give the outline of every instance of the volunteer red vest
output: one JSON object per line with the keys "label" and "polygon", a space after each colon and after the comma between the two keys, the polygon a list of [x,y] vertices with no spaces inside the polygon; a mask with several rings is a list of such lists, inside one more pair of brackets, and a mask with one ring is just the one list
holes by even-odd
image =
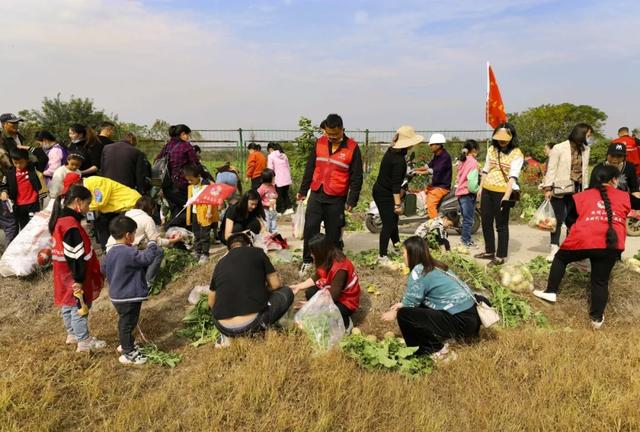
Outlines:
{"label": "volunteer red vest", "polygon": [[354,140],[348,138],[346,147],[341,147],[334,153],[330,155],[328,138],[325,135],[317,140],[315,151],[316,155],[316,163],[311,185],[311,190],[318,191],[321,186],[327,195],[334,196],[346,197],[349,189],[349,170],[357,144]]}
{"label": "volunteer red vest", "polygon": [[73,296],[73,291],[72,286],[75,281],[71,272],[68,264],[64,255],[64,246],[63,239],[66,232],[72,228],[78,228],[83,241],[84,253],[82,257],[85,261],[85,279],[83,283],[84,299],[87,304],[91,303],[99,296],[104,280],[103,276],[100,269],[100,264],[92,248],[90,239],[78,220],[71,216],[67,216],[58,218],[52,236],[53,240],[52,255],[54,279],[54,303],[59,306],[71,306],[76,305],[76,300]]}
{"label": "volunteer red vest", "polygon": [[[571,250],[596,249],[606,249],[606,233],[608,229],[608,221],[604,203],[598,189],[592,188],[573,196],[578,214],[578,219],[571,229],[561,248]],[[626,235],[626,218],[631,209],[629,193],[607,186],[607,194],[610,201],[613,214],[613,226],[618,238],[617,250],[624,250]]]}
{"label": "volunteer red vest", "polygon": [[623,136],[625,137],[620,137],[612,141],[612,143],[621,143],[625,145],[627,154],[626,157],[627,161],[633,163],[635,166],[637,175],[640,175],[640,151],[636,142],[635,138],[630,136]]}
{"label": "volunteer red vest", "polygon": [[343,270],[347,271],[347,282],[345,287],[336,301],[341,303],[349,309],[349,310],[354,311],[359,307],[360,291],[359,281],[353,265],[349,259],[345,258],[342,262],[334,262],[331,268],[328,272],[321,268],[317,268],[317,274],[319,278],[316,282],[316,286],[320,289],[329,289],[336,274],[339,270]]}

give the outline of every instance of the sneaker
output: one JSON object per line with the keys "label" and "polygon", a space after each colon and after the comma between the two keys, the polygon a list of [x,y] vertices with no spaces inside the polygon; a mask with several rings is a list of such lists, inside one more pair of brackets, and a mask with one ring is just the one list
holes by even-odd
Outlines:
{"label": "sneaker", "polygon": [[475,255],[474,254],[474,258],[481,259],[493,260],[495,257],[494,253],[483,252]]}
{"label": "sneaker", "polygon": [[220,349],[227,348],[230,346],[231,342],[230,338],[222,334],[220,334],[217,339],[214,345],[215,350],[216,349]]}
{"label": "sneaker", "polygon": [[469,248],[477,248],[478,246],[475,242],[471,241],[466,243],[464,242],[462,242],[462,245]]}
{"label": "sneaker", "polygon": [[67,334],[66,343],[67,344],[77,344],[78,342],[77,338],[73,335],[71,334]]}
{"label": "sneaker", "polygon": [[591,320],[591,324],[594,330],[600,330],[604,323],[604,314],[601,319],[602,320]]}
{"label": "sneaker", "polygon": [[[123,352],[122,346],[121,345],[117,345],[119,346],[116,349],[117,353],[122,354]],[[138,350],[142,347],[136,342],[134,342],[134,350]]]}
{"label": "sneaker", "polygon": [[299,275],[301,278],[309,276],[310,272],[311,273],[313,265],[311,264],[313,263],[303,263],[300,268],[299,273]]}
{"label": "sneaker", "polygon": [[201,254],[198,261],[198,265],[203,265],[207,263],[208,261],[208,256],[202,255]]}
{"label": "sneaker", "polygon": [[553,262],[555,255],[559,250],[559,246],[554,244],[551,244],[550,248],[550,252],[546,259],[547,262]]}
{"label": "sneaker", "polygon": [[385,267],[391,269],[395,269],[395,263],[387,256],[378,256],[377,261],[377,265]]}
{"label": "sneaker", "polygon": [[551,303],[555,303],[557,300],[557,294],[555,293],[548,293],[544,291],[538,290],[533,290],[533,295],[537,297],[547,301]]}
{"label": "sneaker", "polygon": [[141,365],[147,362],[148,358],[138,350],[136,349],[129,353],[123,354],[118,359],[121,364],[128,365]]}
{"label": "sneaker", "polygon": [[90,337],[87,339],[82,341],[78,341],[78,345],[76,351],[77,352],[87,352],[96,350],[100,350],[106,347],[106,341],[99,340],[94,337]]}
{"label": "sneaker", "polygon": [[294,210],[290,208],[291,209],[287,209],[283,214],[285,216],[294,214]]}

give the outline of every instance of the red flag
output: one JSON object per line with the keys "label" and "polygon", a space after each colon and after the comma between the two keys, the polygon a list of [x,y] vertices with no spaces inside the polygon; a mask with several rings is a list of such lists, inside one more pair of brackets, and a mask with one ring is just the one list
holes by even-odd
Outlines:
{"label": "red flag", "polygon": [[486,108],[486,122],[494,129],[500,124],[506,122],[507,119],[500,91],[491,66],[487,62],[488,72],[488,82]]}
{"label": "red flag", "polygon": [[205,186],[200,192],[189,199],[185,205],[185,207],[191,205],[212,205],[219,206],[229,197],[234,193],[236,187],[226,184],[218,184],[214,183]]}

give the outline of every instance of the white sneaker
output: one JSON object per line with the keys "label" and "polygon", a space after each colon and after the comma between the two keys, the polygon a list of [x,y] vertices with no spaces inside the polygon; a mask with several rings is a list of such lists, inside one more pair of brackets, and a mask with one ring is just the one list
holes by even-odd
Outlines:
{"label": "white sneaker", "polygon": [[78,345],[76,351],[77,352],[87,352],[95,350],[99,350],[106,347],[106,341],[99,340],[94,337],[90,337],[87,339],[82,341],[78,341]]}
{"label": "white sneaker", "polygon": [[294,214],[294,210],[290,208],[291,209],[287,209],[283,214],[283,215],[287,216],[285,215],[290,215]]}
{"label": "white sneaker", "polygon": [[546,259],[547,262],[553,262],[555,255],[559,250],[559,246],[554,244],[551,244],[550,248],[550,252]]}
{"label": "white sneaker", "polygon": [[603,315],[601,320],[599,321],[592,320],[591,323],[594,330],[600,330],[604,323],[604,315]]}
{"label": "white sneaker", "polygon": [[311,263],[303,263],[300,268],[299,272],[299,276],[302,278],[307,276],[311,273],[313,266],[313,264]]}
{"label": "white sneaker", "polygon": [[227,348],[230,346],[231,342],[230,338],[222,334],[220,334],[214,345],[215,350],[216,349],[220,349]]}
{"label": "white sneaker", "polygon": [[386,267],[391,269],[395,269],[395,263],[387,256],[378,256],[377,260],[377,264],[380,266]]}
{"label": "white sneaker", "polygon": [[200,255],[198,262],[198,265],[203,265],[207,263],[208,261],[208,257],[204,255]]}
{"label": "white sneaker", "polygon": [[135,350],[127,354],[122,354],[118,359],[121,364],[128,365],[141,365],[147,362],[148,358],[138,350]]}
{"label": "white sneaker", "polygon": [[[122,354],[123,352],[122,346],[121,345],[117,345],[119,346],[116,349],[117,353]],[[134,342],[134,350],[139,350],[141,348],[139,344],[136,342]]]}
{"label": "white sneaker", "polygon": [[549,293],[539,290],[533,290],[533,295],[537,297],[547,301],[551,303],[555,303],[557,300],[557,294],[555,293]]}
{"label": "white sneaker", "polygon": [[73,335],[71,334],[67,334],[66,343],[67,344],[77,344],[78,342],[77,338]]}

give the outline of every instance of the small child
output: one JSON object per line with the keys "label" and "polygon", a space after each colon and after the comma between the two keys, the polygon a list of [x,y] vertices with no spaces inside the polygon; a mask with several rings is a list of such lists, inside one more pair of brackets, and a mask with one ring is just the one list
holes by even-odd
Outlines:
{"label": "small child", "polygon": [[[218,207],[213,205],[197,204],[187,206],[186,213],[186,222],[187,226],[191,225],[195,237],[194,242],[194,254],[199,260],[199,264],[205,264],[208,260],[211,241],[210,237],[212,229],[216,233],[219,220]],[[203,176],[203,172],[200,166],[192,165],[188,165],[183,168],[183,175],[189,184],[188,189],[188,200],[200,193],[206,186],[210,184],[209,180]]]}
{"label": "small child", "polygon": [[157,258],[161,252],[154,240],[147,243],[147,248],[142,251],[133,246],[137,225],[134,220],[126,216],[119,216],[111,221],[109,229],[116,242],[107,254],[102,264],[103,270],[109,283],[109,297],[118,314],[118,329],[120,345],[117,350],[120,354],[119,362],[126,365],[142,365],[148,360],[139,350],[132,334],[138,323],[142,302],[148,299],[149,291],[145,276],[148,268]]}
{"label": "small child", "polygon": [[446,251],[450,251],[450,243],[448,239],[448,235],[447,230],[453,228],[453,221],[444,215],[439,215],[438,217],[428,220],[422,224],[416,229],[415,234],[428,241],[429,236],[433,236],[438,245]]}
{"label": "small child", "polygon": [[46,187],[43,176],[36,169],[35,165],[29,161],[29,151],[22,149],[14,149],[9,153],[14,166],[7,171],[7,177],[8,197],[15,203],[13,211],[17,226],[18,232],[26,226],[36,212],[41,210],[39,194],[46,192]]}
{"label": "small child", "polygon": [[261,178],[261,184],[257,190],[261,198],[263,206],[265,210],[266,227],[270,233],[277,233],[277,222],[278,214],[276,208],[276,203],[278,196],[274,182],[275,178],[275,173],[272,169],[268,169],[263,170]]}
{"label": "small child", "polygon": [[80,167],[84,161],[84,157],[78,153],[72,153],[67,156],[66,164],[57,168],[54,172],[48,187],[51,199],[53,199],[61,193],[64,187],[64,179],[68,173],[74,173],[81,175]]}

